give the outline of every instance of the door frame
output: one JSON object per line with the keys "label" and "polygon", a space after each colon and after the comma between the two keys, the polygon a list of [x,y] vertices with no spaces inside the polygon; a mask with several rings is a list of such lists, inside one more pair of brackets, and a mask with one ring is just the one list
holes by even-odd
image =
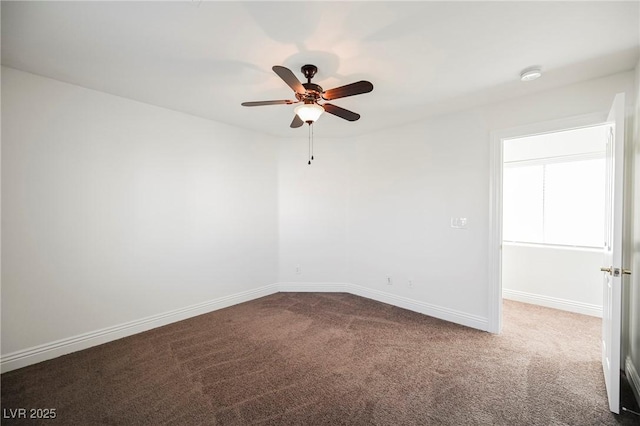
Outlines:
{"label": "door frame", "polygon": [[488,244],[489,262],[488,275],[489,283],[488,318],[487,331],[499,335],[502,331],[502,233],[503,217],[502,207],[503,195],[502,191],[503,183],[503,156],[504,140],[516,138],[543,134],[607,124],[607,111],[555,120],[496,130],[490,132],[490,167],[489,240]]}

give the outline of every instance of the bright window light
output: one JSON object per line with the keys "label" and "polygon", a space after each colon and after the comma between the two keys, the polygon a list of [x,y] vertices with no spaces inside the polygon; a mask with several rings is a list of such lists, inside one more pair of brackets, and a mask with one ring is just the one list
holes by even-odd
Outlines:
{"label": "bright window light", "polygon": [[560,163],[556,158],[542,164],[505,164],[503,179],[503,241],[588,247],[603,247],[604,237],[605,185],[605,158],[597,158],[572,160],[568,158]]}

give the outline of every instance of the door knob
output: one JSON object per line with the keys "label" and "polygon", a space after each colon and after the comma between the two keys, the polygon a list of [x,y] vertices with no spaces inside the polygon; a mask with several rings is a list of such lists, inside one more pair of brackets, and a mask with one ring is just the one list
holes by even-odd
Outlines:
{"label": "door knob", "polygon": [[600,271],[605,272],[609,272],[607,273],[612,274],[612,267],[602,267],[601,266]]}

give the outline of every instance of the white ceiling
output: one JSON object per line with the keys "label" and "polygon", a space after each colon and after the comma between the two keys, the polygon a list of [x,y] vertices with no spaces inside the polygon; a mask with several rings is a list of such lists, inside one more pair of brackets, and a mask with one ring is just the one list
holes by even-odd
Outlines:
{"label": "white ceiling", "polygon": [[[314,82],[327,89],[363,79],[373,82],[374,92],[331,102],[359,113],[363,118],[351,123],[325,113],[315,127],[316,136],[346,136],[366,133],[420,119],[428,115],[457,110],[631,69],[639,58],[639,2],[297,2],[2,2],[2,65],[117,95],[277,136],[305,136],[307,128],[289,129],[294,105],[282,105],[248,108],[240,106],[242,101],[292,99],[293,92],[270,68],[277,64],[289,67],[302,80],[299,67],[308,62],[320,68]],[[541,79],[526,83],[518,81],[521,69],[533,65],[541,65],[545,73]]]}

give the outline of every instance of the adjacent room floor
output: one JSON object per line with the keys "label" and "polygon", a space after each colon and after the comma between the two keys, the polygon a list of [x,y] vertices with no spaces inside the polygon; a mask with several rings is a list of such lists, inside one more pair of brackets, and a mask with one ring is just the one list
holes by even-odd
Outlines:
{"label": "adjacent room floor", "polygon": [[1,375],[3,410],[19,408],[56,408],[57,419],[42,421],[47,424],[347,424],[548,425],[552,424],[593,425],[637,424],[631,414],[615,416],[608,411],[599,351],[600,319],[511,301],[504,301],[504,334],[496,336],[349,294],[335,293],[279,293]]}

